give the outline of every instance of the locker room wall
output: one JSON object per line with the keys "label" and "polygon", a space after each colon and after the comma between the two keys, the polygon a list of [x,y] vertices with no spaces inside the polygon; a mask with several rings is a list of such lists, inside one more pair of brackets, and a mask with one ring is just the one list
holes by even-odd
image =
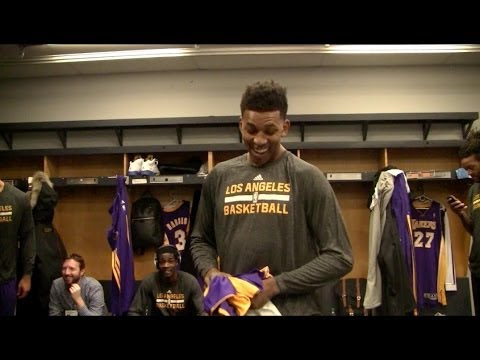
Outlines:
{"label": "locker room wall", "polygon": [[288,88],[289,114],[325,113],[447,112],[480,112],[480,66],[417,66],[401,67],[380,67],[334,67],[291,69],[192,71],[52,77],[47,78],[3,79],[0,83],[0,122],[95,120],[107,119],[235,115],[239,113],[240,97],[246,85],[258,80],[275,79]]}

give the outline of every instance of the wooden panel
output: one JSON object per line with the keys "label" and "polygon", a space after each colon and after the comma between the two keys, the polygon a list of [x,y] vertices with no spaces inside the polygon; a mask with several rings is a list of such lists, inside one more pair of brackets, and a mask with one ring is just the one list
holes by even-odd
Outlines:
{"label": "wooden panel", "polygon": [[123,175],[123,154],[102,154],[100,155],[82,155],[60,156],[56,157],[55,161],[56,165],[56,173],[51,175],[57,177],[71,177],[106,176]]}
{"label": "wooden panel", "polygon": [[381,149],[379,153],[379,168],[381,169],[385,167],[389,164],[388,155],[388,150],[386,149]]}
{"label": "wooden panel", "polygon": [[345,276],[348,278],[356,278],[361,277],[366,278],[368,271],[368,240],[370,212],[367,206],[367,202],[370,185],[369,183],[351,182],[353,183],[331,183],[334,190],[342,212],[352,247],[354,260],[354,266],[351,272]]}
{"label": "wooden panel", "polygon": [[[233,158],[244,154],[248,151],[246,150],[240,150],[236,151],[224,151],[214,152],[213,155],[213,166],[214,166],[220,162],[222,162]],[[301,152],[303,155],[303,151],[308,151],[306,150],[296,150],[290,149],[289,151],[293,153],[295,155],[299,157],[300,157]]]}
{"label": "wooden panel", "polygon": [[214,160],[213,153],[212,151],[209,151],[208,154],[207,169],[209,173],[213,168],[214,164]]}
{"label": "wooden panel", "polygon": [[123,175],[127,175],[129,167],[129,159],[128,154],[123,154]]}
{"label": "wooden panel", "polygon": [[25,157],[15,157],[4,157],[0,159],[0,179],[25,178],[32,176],[37,171],[43,171],[43,156]]}
{"label": "wooden panel", "polygon": [[49,156],[45,156],[44,159],[44,171],[51,177],[56,177],[58,173],[58,162],[57,157]]}
{"label": "wooden panel", "polygon": [[380,150],[376,149],[353,149],[349,150],[341,149],[318,149],[320,150],[303,149],[301,153],[301,158],[306,161],[316,166],[324,172],[344,172],[355,171],[359,172],[372,171],[376,171],[382,167],[379,163],[379,154]]}
{"label": "wooden panel", "polygon": [[99,279],[111,279],[111,251],[106,237],[107,231],[111,225],[111,218],[108,212],[115,195],[115,187],[71,187],[69,188],[57,188],[59,199],[55,212],[54,223],[66,247],[68,253],[76,252],[80,254],[85,258],[86,264],[86,274]]}
{"label": "wooden panel", "polygon": [[388,156],[389,164],[397,167],[405,171],[436,170],[450,170],[458,168],[459,166],[458,148],[393,148],[388,150]]}
{"label": "wooden panel", "polygon": [[213,155],[213,166],[214,166],[220,162],[222,162],[228,160],[246,153],[246,150],[241,150],[239,151],[223,151],[215,152]]}

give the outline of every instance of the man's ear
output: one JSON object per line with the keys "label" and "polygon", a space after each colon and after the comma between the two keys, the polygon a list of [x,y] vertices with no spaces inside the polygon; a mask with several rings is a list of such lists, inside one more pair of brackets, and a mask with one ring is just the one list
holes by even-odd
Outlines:
{"label": "man's ear", "polygon": [[243,125],[242,121],[242,117],[240,117],[239,120],[239,131],[242,132],[242,125]]}
{"label": "man's ear", "polygon": [[287,136],[290,128],[290,121],[287,119],[285,119],[283,123],[283,127],[282,136],[283,137]]}

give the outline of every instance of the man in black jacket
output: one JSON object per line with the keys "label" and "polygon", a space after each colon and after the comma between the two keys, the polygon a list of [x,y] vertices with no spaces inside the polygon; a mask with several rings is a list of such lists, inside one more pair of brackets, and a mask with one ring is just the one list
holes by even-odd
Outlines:
{"label": "man in black jacket", "polygon": [[54,189],[48,175],[45,172],[39,171],[34,174],[31,184],[31,190],[27,192],[27,197],[29,198],[33,216],[35,228],[36,246],[36,252],[35,263],[32,275],[31,291],[28,297],[18,302],[17,307],[17,316],[48,316],[49,310],[49,303],[50,289],[53,281],[62,275],[62,268],[63,260],[68,256],[65,247],[61,238],[53,224],[54,212],[58,199],[58,195]]}

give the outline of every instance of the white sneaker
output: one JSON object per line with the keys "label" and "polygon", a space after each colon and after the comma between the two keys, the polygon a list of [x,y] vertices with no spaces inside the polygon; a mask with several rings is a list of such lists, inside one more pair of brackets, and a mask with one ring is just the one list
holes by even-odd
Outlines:
{"label": "white sneaker", "polygon": [[143,163],[141,167],[141,175],[153,176],[154,175],[160,175],[160,173],[157,166],[158,162],[155,158],[150,160],[148,159],[143,161]]}
{"label": "white sneaker", "polygon": [[134,160],[135,161],[130,161],[130,165],[128,171],[128,175],[131,176],[140,176],[141,174],[142,168],[144,161],[145,160],[141,157]]}

